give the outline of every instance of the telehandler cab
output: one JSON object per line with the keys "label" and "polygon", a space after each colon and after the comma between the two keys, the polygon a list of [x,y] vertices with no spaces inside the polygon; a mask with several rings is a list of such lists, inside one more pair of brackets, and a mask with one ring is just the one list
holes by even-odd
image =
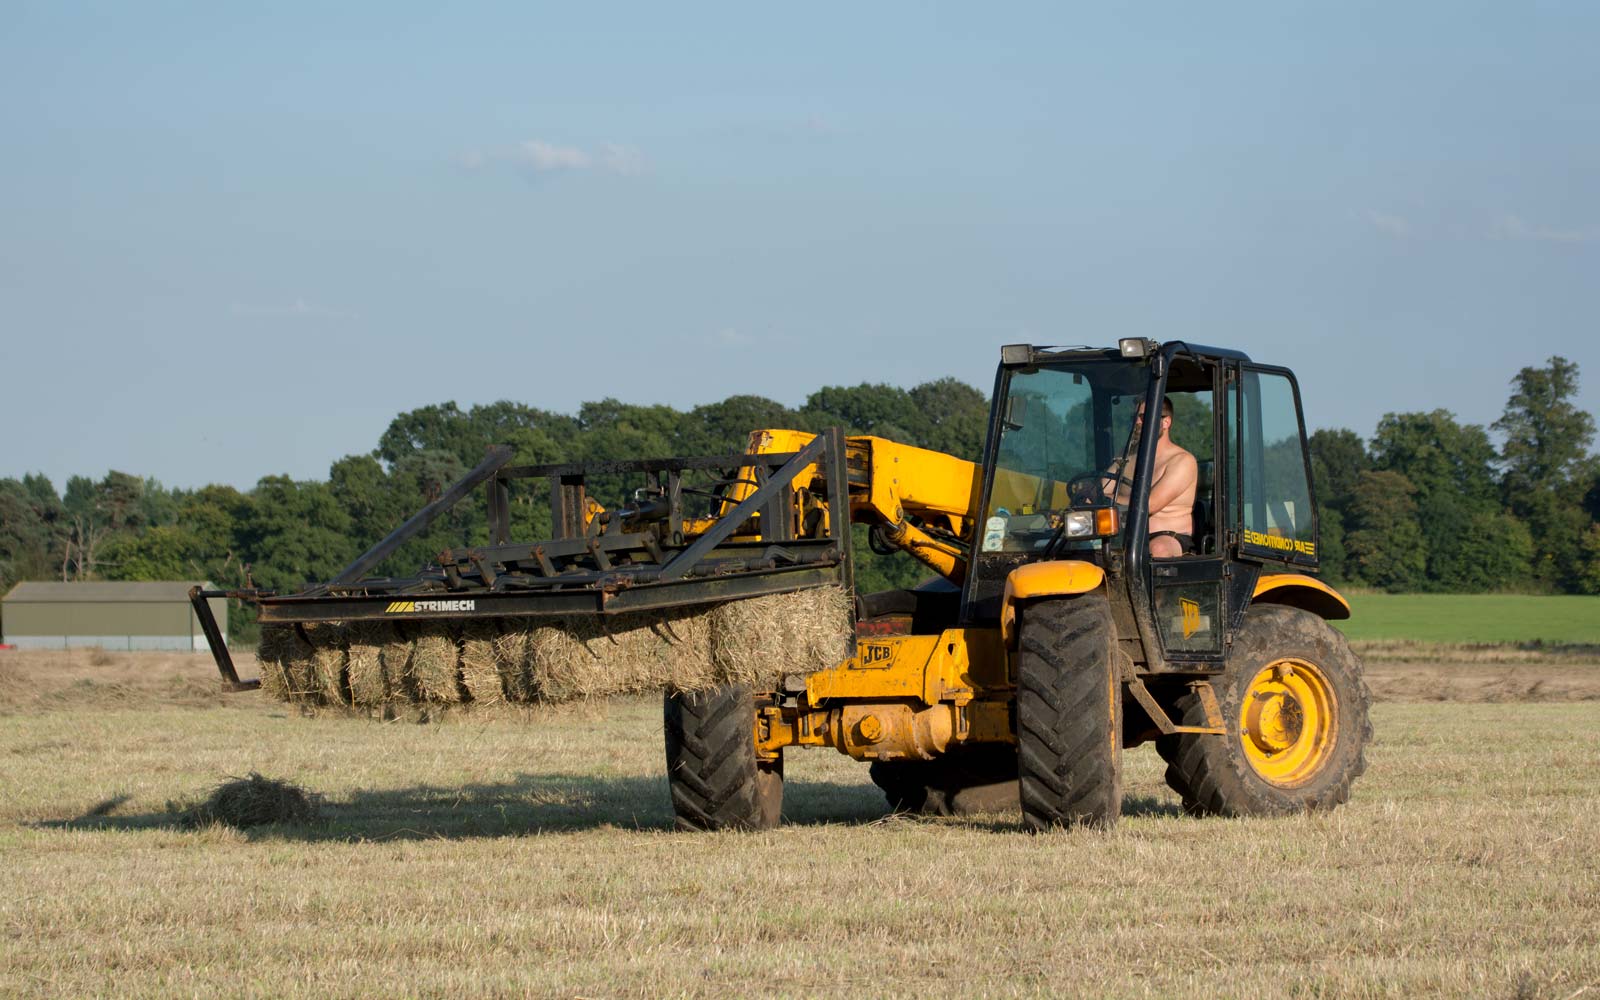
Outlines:
{"label": "telehandler cab", "polygon": [[[1003,347],[981,464],[873,437],[758,429],[738,459],[672,459],[515,468],[502,449],[340,575],[298,593],[224,592],[258,603],[262,623],[371,622],[395,616],[516,622],[682,608],[824,586],[852,588],[851,521],[868,524],[874,549],[907,551],[939,575],[917,589],[855,596],[856,654],[830,669],[790,673],[775,665],[772,683],[665,692],[666,768],[678,824],[686,829],[765,828],[779,823],[785,749],[828,746],[866,762],[893,809],[951,813],[1017,809],[1029,828],[1113,824],[1121,811],[1121,750],[1153,740],[1188,812],[1256,816],[1340,805],[1365,766],[1369,697],[1359,661],[1328,620],[1349,617],[1348,602],[1317,578],[1318,527],[1297,384],[1290,370],[1257,364],[1235,350],[1125,338],[1116,349]],[[1166,401],[1175,404],[1174,438],[1198,463],[1190,553],[1152,558],[1149,499],[1161,421],[1136,419]],[[482,482],[489,485],[490,545],[446,552],[415,578],[367,576],[397,545]],[[521,478],[548,478],[556,538],[531,545],[510,543],[507,489]],[[611,512],[584,493],[588,476],[639,473],[652,483]],[[694,511],[686,477],[718,466],[740,470],[722,479],[708,505]],[[225,593],[195,590],[194,603],[225,678],[238,681],[204,599]]]}

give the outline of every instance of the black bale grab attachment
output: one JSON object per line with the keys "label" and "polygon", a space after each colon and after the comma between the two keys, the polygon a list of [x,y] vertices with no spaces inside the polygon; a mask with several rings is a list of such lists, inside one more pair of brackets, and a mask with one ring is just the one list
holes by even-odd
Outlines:
{"label": "black bale grab attachment", "polygon": [[[328,582],[312,584],[290,594],[261,589],[190,590],[190,599],[224,681],[236,691],[258,687],[259,681],[241,681],[207,599],[232,597],[256,604],[262,624],[597,615],[662,610],[837,585],[851,591],[852,571],[846,453],[843,432],[830,428],[793,453],[509,466],[511,448],[494,446],[482,462]],[[488,544],[442,551],[434,562],[412,577],[367,577],[372,570],[479,486],[487,487]],[[511,485],[515,480],[548,480],[554,538],[530,544],[511,541]],[[587,486],[590,477],[630,474],[647,478],[631,504],[590,514]],[[827,515],[796,528],[797,495],[819,489]],[[736,505],[717,496],[738,481],[738,469],[752,470],[754,491]],[[685,522],[695,520],[684,499],[704,505],[712,492],[710,522],[701,514],[699,532],[685,533]],[[710,491],[685,484],[685,473],[715,473]],[[797,477],[814,466],[818,475],[797,486]],[[760,533],[748,530],[754,517]]]}

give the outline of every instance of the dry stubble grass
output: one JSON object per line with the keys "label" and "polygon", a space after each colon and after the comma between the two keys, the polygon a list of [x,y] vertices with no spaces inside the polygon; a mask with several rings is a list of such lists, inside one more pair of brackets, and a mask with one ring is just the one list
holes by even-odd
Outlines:
{"label": "dry stubble grass", "polygon": [[[49,661],[0,654],[0,994],[715,996],[919,995],[1572,996],[1600,994],[1600,703],[1381,703],[1370,771],[1349,807],[1328,815],[1265,821],[1199,821],[1179,816],[1147,748],[1129,754],[1128,816],[1117,832],[1027,836],[1006,816],[980,821],[880,820],[883,810],[860,765],[821,751],[791,757],[784,829],[750,836],[674,834],[660,765],[659,707],[652,701],[578,705],[512,718],[413,726],[298,715],[256,694],[222,697],[209,693],[203,661],[123,659],[108,666],[114,684],[39,679]],[[323,826],[255,832],[178,829],[163,804],[254,768],[325,794]]]}

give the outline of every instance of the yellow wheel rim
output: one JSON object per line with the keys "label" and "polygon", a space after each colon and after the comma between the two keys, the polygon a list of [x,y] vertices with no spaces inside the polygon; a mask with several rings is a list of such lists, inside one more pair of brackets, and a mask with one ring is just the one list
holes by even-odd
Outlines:
{"label": "yellow wheel rim", "polygon": [[1326,676],[1313,664],[1300,659],[1286,658],[1271,662],[1254,676],[1245,691],[1240,708],[1239,733],[1247,761],[1260,777],[1279,787],[1294,787],[1309,781],[1330,757],[1337,735],[1337,702]]}

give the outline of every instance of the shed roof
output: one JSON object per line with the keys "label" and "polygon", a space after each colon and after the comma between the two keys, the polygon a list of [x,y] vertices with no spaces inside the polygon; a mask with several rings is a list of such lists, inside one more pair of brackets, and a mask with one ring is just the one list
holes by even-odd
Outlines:
{"label": "shed roof", "polygon": [[25,581],[17,584],[0,601],[26,603],[127,603],[142,602],[157,603],[188,602],[188,590],[195,585],[210,588],[210,583],[203,581],[69,582]]}

